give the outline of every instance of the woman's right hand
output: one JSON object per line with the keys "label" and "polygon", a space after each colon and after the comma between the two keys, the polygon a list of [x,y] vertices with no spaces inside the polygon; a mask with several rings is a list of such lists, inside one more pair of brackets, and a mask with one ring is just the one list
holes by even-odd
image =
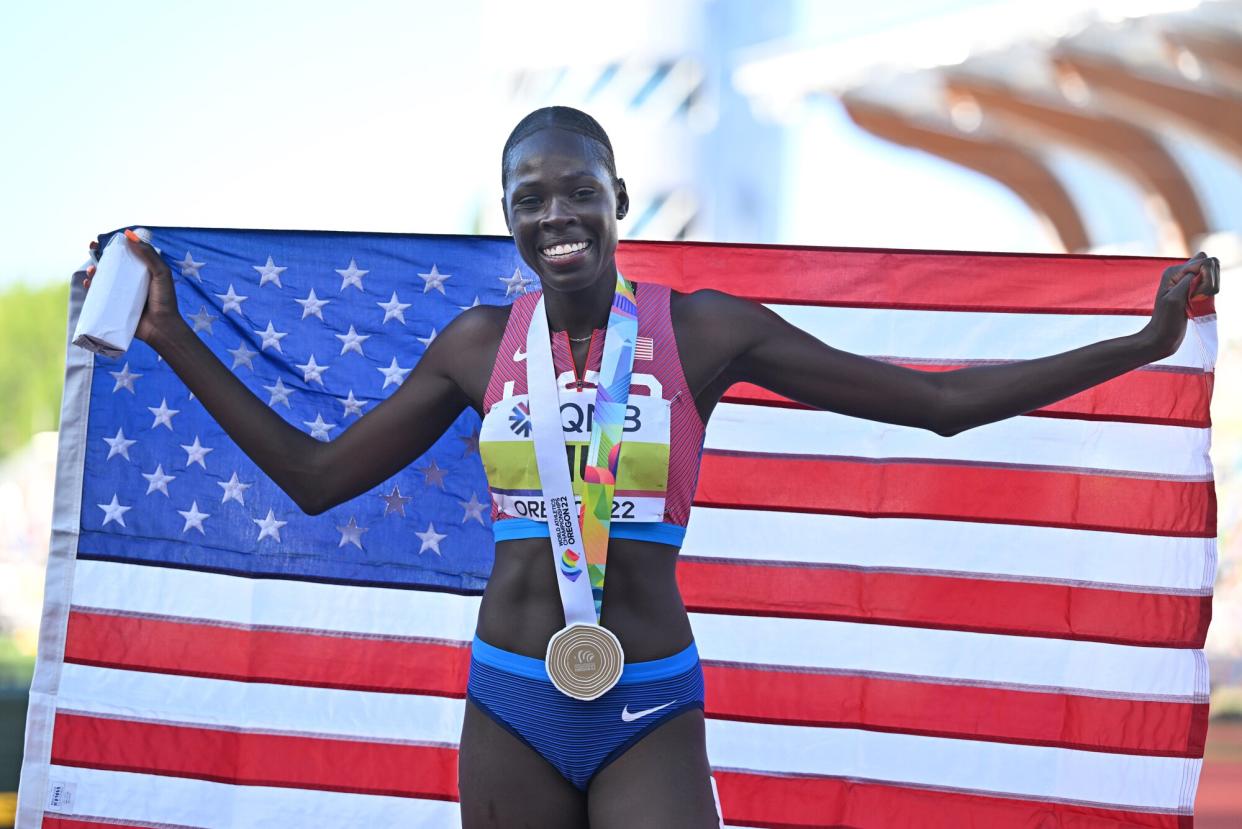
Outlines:
{"label": "woman's right hand", "polygon": [[[150,280],[147,299],[134,336],[148,344],[169,330],[170,325],[183,321],[180,316],[170,269],[158,252],[148,243],[141,240],[132,230],[126,229],[124,233],[131,250],[144,262],[150,274]],[[89,290],[95,271],[95,265],[88,267],[83,285]],[[90,254],[98,261],[100,250],[97,242],[90,242]]]}

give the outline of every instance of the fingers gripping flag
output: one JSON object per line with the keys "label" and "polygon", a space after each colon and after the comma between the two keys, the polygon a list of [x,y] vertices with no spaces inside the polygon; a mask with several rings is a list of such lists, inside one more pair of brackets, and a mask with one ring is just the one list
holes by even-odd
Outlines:
{"label": "fingers gripping flag", "polygon": [[[1201,299],[1177,354],[1038,411],[949,438],[805,409],[760,388],[736,385],[712,415],[698,494],[678,576],[706,667],[709,752],[729,826],[1092,826],[1188,827],[1206,731],[1208,677],[1202,653],[1215,567],[1215,499],[1208,453],[1215,314]],[[385,484],[320,516],[304,516],[232,443],[152,350],[139,343],[116,361],[69,349],[47,604],[31,704],[19,805],[21,827],[456,826],[456,762],[470,639],[492,555],[487,487],[477,455],[478,417],[466,412],[425,456]],[[502,304],[538,286],[507,239],[161,228],[153,236],[173,270],[181,310],[200,337],[251,390],[295,427],[329,441],[393,392],[454,315],[476,303]],[[1149,313],[1163,262],[1128,258],[940,254],[624,242],[618,256],[626,276],[688,290],[710,286],[759,301],[832,346],[929,371],[1037,357],[1138,330]]]}

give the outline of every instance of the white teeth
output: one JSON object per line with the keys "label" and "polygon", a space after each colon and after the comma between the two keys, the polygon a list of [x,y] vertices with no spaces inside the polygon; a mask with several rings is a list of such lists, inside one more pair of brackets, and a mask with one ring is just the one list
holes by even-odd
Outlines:
{"label": "white teeth", "polygon": [[563,244],[542,249],[542,254],[549,257],[553,257],[564,256],[579,252],[586,249],[589,243],[585,241]]}

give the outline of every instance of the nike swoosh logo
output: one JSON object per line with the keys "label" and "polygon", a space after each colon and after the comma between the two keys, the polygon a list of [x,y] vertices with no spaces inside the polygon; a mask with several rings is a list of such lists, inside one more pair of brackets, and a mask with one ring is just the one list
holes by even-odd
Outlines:
{"label": "nike swoosh logo", "polygon": [[624,722],[633,722],[665,708],[675,703],[675,700],[652,708],[637,712],[631,713],[628,710],[628,704],[624,707],[621,713],[621,717]]}
{"label": "nike swoosh logo", "polygon": [[513,358],[513,362],[520,362],[525,361],[527,356],[526,352],[525,352],[520,349],[516,349]]}

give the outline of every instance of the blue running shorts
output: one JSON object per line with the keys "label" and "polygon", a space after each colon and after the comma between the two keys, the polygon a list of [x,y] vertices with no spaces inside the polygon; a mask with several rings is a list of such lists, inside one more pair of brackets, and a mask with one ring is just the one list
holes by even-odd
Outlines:
{"label": "blue running shorts", "polygon": [[680,653],[658,660],[625,664],[620,680],[610,691],[592,702],[573,699],[556,689],[546,674],[544,661],[497,648],[474,638],[466,697],[502,727],[540,754],[579,790],[585,791],[594,775],[660,724],[691,708],[703,709],[704,682],[697,650],[693,643]]}

